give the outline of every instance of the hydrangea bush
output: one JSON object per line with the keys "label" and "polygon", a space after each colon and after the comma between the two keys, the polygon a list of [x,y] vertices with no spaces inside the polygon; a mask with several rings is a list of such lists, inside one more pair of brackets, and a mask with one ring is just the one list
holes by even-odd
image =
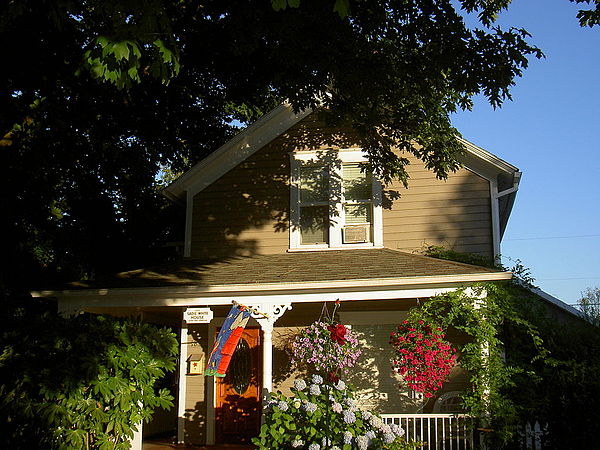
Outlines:
{"label": "hydrangea bush", "polygon": [[404,440],[404,431],[400,426],[385,424],[378,415],[359,409],[351,391],[342,380],[331,382],[325,381],[321,375],[314,374],[308,383],[301,379],[296,380],[292,389],[293,396],[287,397],[281,393],[272,393],[265,410],[265,421],[261,428],[259,437],[252,440],[259,449],[271,449],[346,450],[355,449],[364,450],[372,448],[381,449],[413,449],[421,446],[416,443]]}
{"label": "hydrangea bush", "polygon": [[450,373],[456,362],[455,348],[446,340],[442,329],[432,324],[427,323],[422,320],[404,320],[396,332],[391,333],[390,344],[395,348],[396,356],[393,362],[394,369],[402,376],[412,390],[423,393],[426,398],[431,398],[434,392],[441,388],[443,384],[448,378]]}

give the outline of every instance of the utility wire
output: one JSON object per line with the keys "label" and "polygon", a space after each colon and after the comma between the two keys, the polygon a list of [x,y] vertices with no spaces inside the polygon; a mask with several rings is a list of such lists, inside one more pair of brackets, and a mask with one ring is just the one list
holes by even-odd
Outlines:
{"label": "utility wire", "polygon": [[590,277],[575,277],[555,278],[535,278],[537,282],[538,281],[559,280],[581,280],[596,279],[600,279],[600,276],[592,276]]}
{"label": "utility wire", "polygon": [[543,240],[560,239],[564,239],[587,238],[595,238],[600,237],[600,234],[592,234],[590,235],[582,235],[560,236],[537,237],[521,238],[508,238],[503,240],[508,241],[513,241],[534,240]]}

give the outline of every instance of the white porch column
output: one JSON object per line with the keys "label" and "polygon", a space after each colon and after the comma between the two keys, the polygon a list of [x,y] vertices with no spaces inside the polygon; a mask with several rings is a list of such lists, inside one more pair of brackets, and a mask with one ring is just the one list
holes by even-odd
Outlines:
{"label": "white porch column", "polygon": [[177,406],[178,410],[177,429],[177,444],[184,443],[185,437],[185,413],[186,391],[187,354],[188,329],[187,323],[182,319],[180,338],[180,354],[179,365],[178,400]]}
{"label": "white porch column", "polygon": [[[484,363],[487,369],[481,380],[484,389],[482,394],[482,398],[484,403],[483,422],[484,420],[483,426],[487,428],[488,424],[487,423],[490,413],[489,408],[489,400],[490,392],[489,385],[487,382],[489,367],[489,359],[490,353],[489,340],[481,343],[480,349]],[[478,311],[482,309],[486,303],[487,291],[484,287],[476,288],[472,288],[470,287],[464,290],[465,294],[474,299],[473,308]],[[488,449],[482,434],[480,434],[481,444],[481,448],[485,450]],[[485,321],[486,319],[485,314],[482,314],[481,320]]]}
{"label": "white porch column", "polygon": [[287,310],[292,309],[291,302],[281,304],[272,304],[268,303],[251,305],[254,311],[252,317],[257,320],[263,333],[262,338],[263,354],[262,377],[263,399],[267,393],[272,391],[273,379],[272,381],[273,361],[273,351],[272,334],[275,321],[283,315]]}
{"label": "white porch column", "polygon": [[131,445],[130,450],[142,450],[143,446],[143,439],[142,435],[143,425],[143,421],[141,421],[137,426],[137,431],[134,432],[134,435],[130,442]]}
{"label": "white porch column", "polygon": [[261,324],[261,326],[263,333],[263,366],[262,374],[263,394],[265,394],[272,391],[272,370],[273,354],[272,339],[273,323],[266,323],[265,325]]}

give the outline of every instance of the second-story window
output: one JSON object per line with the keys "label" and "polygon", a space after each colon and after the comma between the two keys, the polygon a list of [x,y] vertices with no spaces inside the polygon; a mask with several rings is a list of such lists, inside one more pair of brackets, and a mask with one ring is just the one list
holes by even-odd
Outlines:
{"label": "second-story window", "polygon": [[329,243],[329,217],[330,213],[329,186],[329,172],[327,167],[321,166],[306,165],[299,167],[299,224],[301,244],[308,245],[324,245]]}
{"label": "second-story window", "polygon": [[381,185],[365,168],[365,159],[360,150],[347,150],[324,155],[309,153],[297,153],[292,155],[293,181],[292,185],[290,237],[290,249],[315,249],[348,248],[382,246],[381,193]]}

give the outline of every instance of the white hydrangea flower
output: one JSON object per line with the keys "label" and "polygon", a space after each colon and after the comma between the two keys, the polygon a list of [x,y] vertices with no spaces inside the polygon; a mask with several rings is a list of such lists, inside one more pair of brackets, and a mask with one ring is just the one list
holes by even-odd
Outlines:
{"label": "white hydrangea flower", "polygon": [[352,440],[353,437],[351,432],[347,431],[346,430],[343,434],[343,440],[344,444],[348,445],[351,444]]}
{"label": "white hydrangea flower", "polygon": [[309,413],[313,413],[316,411],[317,407],[318,406],[314,403],[310,402],[306,402],[303,406],[304,410]]}
{"label": "white hydrangea flower", "polygon": [[340,403],[334,402],[332,405],[332,411],[336,412],[337,413],[341,413],[343,409],[342,405]]}
{"label": "white hydrangea flower", "polygon": [[299,391],[300,391],[304,390],[307,386],[307,385],[305,381],[301,379],[299,379],[294,381],[294,388]]}
{"label": "white hydrangea flower", "polygon": [[293,440],[291,444],[292,447],[295,448],[299,448],[303,447],[304,443],[302,440]]}
{"label": "white hydrangea flower", "polygon": [[354,423],[356,421],[356,417],[353,411],[345,410],[343,412],[343,419],[345,423],[350,424]]}
{"label": "white hydrangea flower", "polygon": [[379,429],[383,426],[383,422],[382,421],[379,417],[375,416],[371,416],[369,420],[369,422],[374,428]]}
{"label": "white hydrangea flower", "polygon": [[334,385],[336,389],[342,391],[346,389],[346,385],[344,381],[340,380],[338,380],[338,382]]}
{"label": "white hydrangea flower", "polygon": [[356,443],[359,450],[367,450],[369,443],[369,439],[365,436],[358,436],[356,439]]}
{"label": "white hydrangea flower", "polygon": [[321,446],[317,443],[313,443],[309,445],[308,450],[320,450]]}
{"label": "white hydrangea flower", "polygon": [[405,432],[405,431],[403,428],[396,424],[391,424],[390,427],[391,431],[397,436],[401,437],[404,436]]}
{"label": "white hydrangea flower", "polygon": [[312,395],[319,395],[321,394],[321,390],[318,384],[311,384],[309,387],[309,393]]}
{"label": "white hydrangea flower", "polygon": [[385,444],[391,444],[396,438],[396,436],[392,433],[384,433],[382,439]]}
{"label": "white hydrangea flower", "polygon": [[277,407],[282,411],[288,411],[289,407],[289,406],[286,402],[282,400],[277,403]]}
{"label": "white hydrangea flower", "polygon": [[317,374],[313,374],[312,377],[312,382],[315,384],[319,385],[323,383],[323,381],[324,381],[322,376]]}

